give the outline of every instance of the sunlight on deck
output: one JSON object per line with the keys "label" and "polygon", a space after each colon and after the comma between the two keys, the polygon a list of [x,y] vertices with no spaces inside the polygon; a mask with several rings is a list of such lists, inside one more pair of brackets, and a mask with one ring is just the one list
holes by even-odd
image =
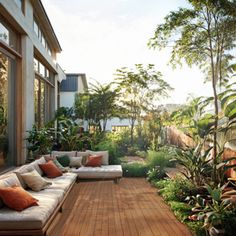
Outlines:
{"label": "sunlight on deck", "polygon": [[174,235],[177,236],[192,235],[186,226],[178,221],[168,207],[156,193],[156,189],[151,187],[144,179],[138,178],[123,178],[119,184],[115,184],[111,181],[83,182],[76,184],[63,208],[61,215],[48,234],[50,236],[56,235],[73,236],[86,236],[90,235],[99,236],[125,236],[134,235],[147,236],[151,235],[156,236]]}

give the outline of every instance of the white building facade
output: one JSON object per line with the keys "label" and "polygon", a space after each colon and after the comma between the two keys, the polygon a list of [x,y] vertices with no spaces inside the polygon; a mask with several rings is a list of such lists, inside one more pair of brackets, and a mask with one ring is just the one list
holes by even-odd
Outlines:
{"label": "white building facade", "polygon": [[41,127],[54,116],[54,113],[58,106],[58,91],[61,80],[66,78],[63,71],[56,61],[56,55],[61,52],[61,47],[51,24],[43,6],[41,0],[0,0],[0,98],[0,168],[5,168],[8,166],[19,165],[25,162],[27,153],[25,139],[27,134],[27,130],[31,130],[34,123],[37,127]]}
{"label": "white building facade", "polygon": [[86,79],[86,75],[81,73],[74,73],[70,74],[66,74],[66,80],[63,80],[61,84],[60,85],[60,107],[73,107],[74,103],[75,94],[77,93],[81,93],[85,92],[88,88],[87,80]]}

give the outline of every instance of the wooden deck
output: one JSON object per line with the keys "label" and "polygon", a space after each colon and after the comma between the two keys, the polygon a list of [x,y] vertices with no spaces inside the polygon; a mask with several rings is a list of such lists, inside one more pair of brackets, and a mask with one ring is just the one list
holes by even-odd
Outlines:
{"label": "wooden deck", "polygon": [[178,221],[168,207],[156,193],[156,189],[152,187],[144,179],[138,178],[123,178],[119,184],[115,184],[111,181],[81,182],[76,184],[63,208],[62,212],[58,217],[58,221],[51,228],[48,233],[49,236],[106,236],[152,236],[174,236],[188,236],[192,235],[186,226]]}

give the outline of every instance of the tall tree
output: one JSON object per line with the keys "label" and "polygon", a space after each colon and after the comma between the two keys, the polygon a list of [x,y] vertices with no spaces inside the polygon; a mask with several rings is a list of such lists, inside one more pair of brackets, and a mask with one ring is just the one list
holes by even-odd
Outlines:
{"label": "tall tree", "polygon": [[106,129],[107,120],[115,115],[117,106],[116,105],[117,94],[117,90],[112,88],[112,83],[102,85],[101,83],[97,82],[95,83],[97,84],[91,84],[91,88],[90,91],[93,96],[94,96],[94,100],[97,106],[98,115],[97,113],[97,115],[99,120],[103,122],[102,129],[104,132]]}
{"label": "tall tree", "polygon": [[112,83],[103,85],[97,82],[95,83],[97,84],[91,84],[91,88],[86,92],[81,94],[76,94],[74,103],[75,111],[76,116],[80,119],[88,121],[89,126],[94,125],[101,131],[101,122],[103,122],[103,125],[102,130],[105,131],[107,122],[108,119],[114,116],[116,109],[116,103],[117,91],[114,89],[112,89]]}
{"label": "tall tree", "polygon": [[142,114],[151,109],[155,106],[155,102],[161,97],[168,95],[168,90],[172,90],[171,89],[170,85],[161,78],[161,73],[156,70],[154,64],[148,64],[146,67],[141,64],[136,64],[133,69],[129,69],[125,67],[116,70],[116,76],[115,80],[118,85],[118,90],[120,91],[119,104],[125,112],[124,116],[130,119],[131,128],[130,132],[131,140],[131,145],[133,145],[134,130],[135,122],[140,120]]}
{"label": "tall tree", "polygon": [[179,63],[184,59],[187,64],[190,65],[196,64],[206,73],[207,77],[211,80],[214,98],[215,116],[213,138],[213,150],[214,160],[216,160],[217,150],[217,139],[218,117],[219,112],[218,101],[217,86],[224,82],[225,75],[226,75],[228,66],[233,57],[232,50],[235,46],[236,30],[236,0],[189,0],[187,1],[191,6],[188,8],[181,8],[177,11],[171,12],[165,18],[165,22],[157,26],[154,37],[149,40],[149,47],[162,49],[172,43],[173,47],[171,54],[171,62],[175,65]]}

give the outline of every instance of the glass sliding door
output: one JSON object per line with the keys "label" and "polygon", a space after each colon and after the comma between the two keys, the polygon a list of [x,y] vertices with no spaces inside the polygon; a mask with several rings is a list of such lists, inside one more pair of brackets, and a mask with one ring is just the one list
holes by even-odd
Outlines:
{"label": "glass sliding door", "polygon": [[46,123],[54,117],[54,108],[53,110],[55,91],[55,87],[54,83],[55,79],[53,73],[42,63],[38,60],[39,59],[34,58],[35,82],[34,80],[34,97],[35,119],[35,124],[37,128],[43,127]]}
{"label": "glass sliding door", "polygon": [[14,155],[14,147],[15,143],[14,136],[15,138],[14,117],[14,106],[15,100],[14,91],[14,87],[15,71],[16,63],[14,59],[3,53],[0,47],[0,169],[5,167],[10,166],[15,164]]}

